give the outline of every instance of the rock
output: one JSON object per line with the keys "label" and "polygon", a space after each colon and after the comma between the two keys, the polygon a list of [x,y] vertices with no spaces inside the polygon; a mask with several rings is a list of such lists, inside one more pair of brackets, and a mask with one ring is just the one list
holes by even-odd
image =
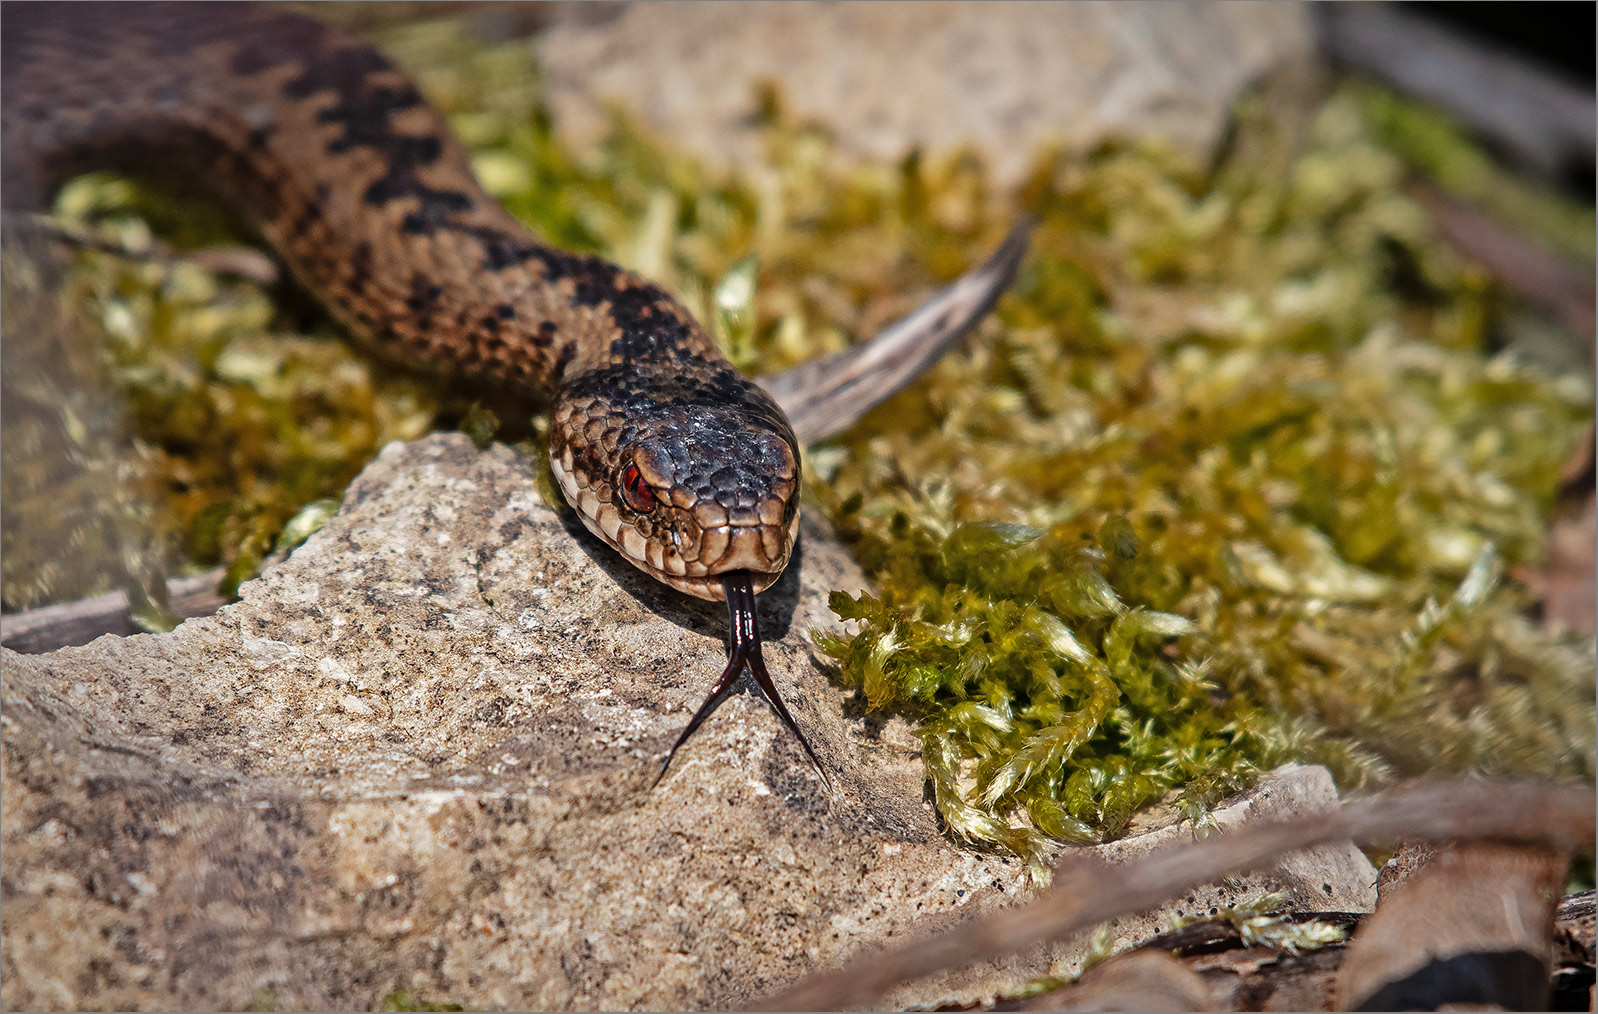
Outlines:
{"label": "rock", "polygon": [[1240,90],[1278,67],[1308,62],[1314,50],[1311,10],[1292,4],[1025,3],[837,4],[816,2],[724,4],[666,2],[604,6],[574,5],[535,41],[555,120],[566,139],[585,146],[604,133],[609,108],[615,104],[714,167],[755,167],[763,150],[756,113],[760,84],[775,83],[788,109],[802,119],[826,123],[843,157],[856,164],[897,160],[916,148],[936,157],[969,145],[986,154],[995,184],[1005,188],[1022,180],[1041,146],[1059,141],[1080,151],[1111,137],[1159,138],[1204,158],[1218,146]]}
{"label": "rock", "polygon": [[[949,925],[969,910],[1018,902],[1028,889],[1020,862],[954,848],[925,803],[914,738],[901,721],[868,720],[813,660],[805,631],[836,622],[825,604],[829,590],[862,586],[861,574],[821,525],[807,521],[797,565],[762,600],[767,663],[840,790],[830,799],[793,739],[759,699],[738,694],[686,746],[660,787],[649,789],[657,764],[723,665],[723,609],[658,588],[538,497],[535,464],[498,445],[481,454],[464,436],[446,434],[387,448],[350,487],[341,513],[290,557],[242,589],[242,601],[164,634],[109,638],[39,656],[4,651],[0,999],[7,1008],[372,1008],[402,988],[421,1000],[516,1009],[721,1007],[738,1004],[898,935]],[[1174,906],[1189,911],[1283,886],[1328,908],[1358,909],[1374,876],[1344,856],[1333,864],[1342,880],[1303,870],[1196,891]],[[917,996],[974,1000],[1081,961],[1084,940],[919,984]],[[1296,767],[1221,813],[1222,820],[1336,802],[1324,771]],[[1145,847],[1127,840],[1106,849],[1123,860]],[[1139,837],[1156,844],[1189,833],[1166,828]]]}

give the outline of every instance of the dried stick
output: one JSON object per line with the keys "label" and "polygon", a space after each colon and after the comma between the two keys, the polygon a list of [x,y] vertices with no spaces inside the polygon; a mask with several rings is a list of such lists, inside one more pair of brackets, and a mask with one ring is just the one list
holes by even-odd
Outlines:
{"label": "dried stick", "polygon": [[276,263],[268,254],[247,246],[230,246],[180,252],[154,239],[142,248],[135,248],[67,225],[46,216],[8,210],[3,215],[5,232],[25,240],[51,242],[73,249],[88,249],[130,260],[168,264],[191,263],[211,272],[241,278],[263,286],[275,285],[282,277]]}
{"label": "dried stick", "polygon": [[1007,954],[1080,932],[1113,917],[1156,906],[1187,887],[1267,862],[1285,853],[1339,840],[1376,841],[1402,836],[1535,843],[1571,850],[1591,848],[1597,814],[1592,786],[1456,779],[1425,783],[1346,805],[1334,812],[1250,828],[1160,850],[1133,864],[1114,868],[1097,859],[1068,858],[1056,868],[1053,886],[1035,901],[1021,908],[980,916],[954,930],[853,960],[841,969],[816,976],[790,990],[759,1000],[754,1010],[830,1010],[867,1005],[899,983],[939,971]]}
{"label": "dried stick", "polygon": [[1323,48],[1336,62],[1376,77],[1413,96],[1442,107],[1503,147],[1521,162],[1551,176],[1572,165],[1592,165],[1595,151],[1594,99],[1591,89],[1501,48],[1384,4],[1327,4],[1318,8]]}
{"label": "dried stick", "polygon": [[[0,617],[0,645],[19,652],[36,653],[87,643],[104,634],[124,636],[141,632],[130,615],[128,597],[122,590],[77,601],[41,607]],[[169,580],[167,585],[170,609],[180,618],[210,615],[228,601],[216,591],[225,575],[225,568],[216,568],[192,577]]]}
{"label": "dried stick", "polygon": [[1460,253],[1479,264],[1516,294],[1553,312],[1567,331],[1583,343],[1591,357],[1595,338],[1594,289],[1590,271],[1581,271],[1532,239],[1492,219],[1489,215],[1427,184],[1413,184],[1407,192],[1428,210],[1441,236]]}

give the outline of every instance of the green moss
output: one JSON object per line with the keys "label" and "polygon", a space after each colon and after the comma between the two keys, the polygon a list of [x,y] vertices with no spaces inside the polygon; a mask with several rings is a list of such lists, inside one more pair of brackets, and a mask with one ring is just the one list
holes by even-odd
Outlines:
{"label": "green moss", "polygon": [[1589,383],[1484,353],[1493,321],[1493,291],[1433,238],[1423,213],[1398,190],[1403,164],[1377,144],[1355,100],[1343,92],[1321,109],[1305,147],[1284,170],[1233,162],[1201,180],[1154,152],[1118,149],[1041,166],[1028,197],[1043,220],[1030,261],[987,341],[945,363],[819,461],[818,496],[879,586],[880,596],[836,602],[859,633],[819,641],[871,703],[920,714],[929,780],[950,829],[971,841],[1037,853],[1045,836],[1070,840],[1118,834],[1135,807],[1172,789],[1196,820],[1213,800],[1285,758],[1325,762],[1348,789],[1435,769],[1593,777],[1592,643],[1542,635],[1524,616],[1528,594],[1499,580],[1502,568],[1537,565],[1559,469],[1592,416]]}
{"label": "green moss", "polygon": [[388,1012],[444,1012],[465,1010],[460,1004],[434,1002],[419,998],[407,989],[401,989],[388,994],[377,1009]]}
{"label": "green moss", "polygon": [[492,410],[475,402],[469,409],[461,421],[460,427],[472,440],[479,450],[485,450],[493,441],[500,427],[499,419]]}
{"label": "green moss", "polygon": [[1212,921],[1226,922],[1236,929],[1245,947],[1270,947],[1295,956],[1343,941],[1349,935],[1346,928],[1315,919],[1295,921],[1289,917],[1287,895],[1280,893],[1270,893],[1246,902],[1222,908],[1214,915],[1172,918],[1170,926],[1173,930],[1197,923]]}
{"label": "green moss", "polygon": [[[1042,862],[1050,840],[1093,841],[1121,833],[1138,807],[1170,793],[1198,824],[1214,801],[1288,758],[1327,764],[1349,790],[1435,769],[1593,778],[1593,642],[1545,634],[1526,615],[1532,596],[1504,575],[1539,564],[1560,467],[1594,414],[1588,376],[1557,376],[1493,349],[1504,302],[1489,280],[1448,252],[1401,186],[1409,168],[1364,88],[1334,93],[1294,144],[1245,103],[1232,156],[1211,172],[1155,148],[1109,144],[1085,156],[1045,155],[1014,204],[991,194],[981,160],[971,155],[835,170],[824,134],[791,121],[772,92],[760,96],[771,163],[759,176],[720,179],[620,120],[595,154],[579,157],[556,142],[522,43],[482,46],[443,22],[389,30],[382,41],[451,115],[490,190],[552,242],[613,257],[664,282],[754,371],[774,371],[870,335],[987,253],[1023,210],[1041,218],[1031,255],[1012,292],[971,342],[849,434],[806,455],[811,495],[875,582],[875,595],[833,598],[850,631],[816,641],[869,706],[916,717],[933,797],[953,834]],[[105,328],[146,449],[164,474],[175,558],[227,561],[243,577],[306,503],[334,496],[378,447],[464,413],[412,381],[386,376],[333,340],[327,324],[295,336],[258,287],[183,270],[89,256],[80,285]],[[465,427],[480,440],[493,429],[479,413]],[[112,190],[118,209],[147,200]]]}

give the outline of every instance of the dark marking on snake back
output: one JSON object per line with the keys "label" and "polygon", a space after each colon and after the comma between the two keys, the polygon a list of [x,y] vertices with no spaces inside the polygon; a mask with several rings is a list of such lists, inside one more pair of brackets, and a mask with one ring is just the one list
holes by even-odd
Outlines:
{"label": "dark marking on snake back", "polygon": [[[443,118],[390,62],[357,38],[294,13],[254,4],[8,4],[0,43],[6,200],[36,207],[69,172],[108,167],[205,182],[222,199],[251,216],[300,282],[343,322],[354,338],[407,365],[444,368],[551,407],[550,464],[581,460],[583,474],[562,486],[578,510],[626,503],[614,484],[630,462],[650,464],[659,495],[647,498],[658,515],[583,519],[635,566],[677,589],[704,598],[739,597],[737,654],[753,668],[760,657],[747,603],[787,567],[798,503],[798,441],[773,398],[732,368],[688,312],[660,287],[596,256],[557,249],[536,238],[482,189]],[[721,547],[692,562],[665,515],[699,511]]]}

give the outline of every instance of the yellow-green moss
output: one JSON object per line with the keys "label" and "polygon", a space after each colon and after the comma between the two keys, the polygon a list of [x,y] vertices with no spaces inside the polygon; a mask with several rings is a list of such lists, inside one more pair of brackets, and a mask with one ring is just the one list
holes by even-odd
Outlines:
{"label": "yellow-green moss", "polygon": [[1223,907],[1215,914],[1171,918],[1170,925],[1173,930],[1208,921],[1227,922],[1236,930],[1244,947],[1269,947],[1297,956],[1345,940],[1348,934],[1347,928],[1316,919],[1293,920],[1288,909],[1290,899],[1283,893],[1269,893],[1239,904]]}
{"label": "yellow-green moss", "polygon": [[419,998],[407,989],[399,989],[385,996],[377,1009],[386,1012],[439,1012],[460,1011],[464,1009],[461,1005],[447,1002],[437,1002]]}
{"label": "yellow-green moss", "polygon": [[[1042,221],[1014,290],[971,342],[845,437],[807,454],[811,494],[876,583],[876,595],[833,598],[852,633],[816,641],[873,709],[898,709],[919,719],[928,781],[952,833],[1040,860],[1047,840],[1090,841],[1120,833],[1138,807],[1173,790],[1195,822],[1213,801],[1287,758],[1326,763],[1348,789],[1436,768],[1593,777],[1593,643],[1544,633],[1526,616],[1531,596],[1504,573],[1539,562],[1559,468],[1594,414],[1587,376],[1555,376],[1492,348],[1503,296],[1441,245],[1401,187],[1406,171],[1366,90],[1332,94],[1296,148],[1244,105],[1233,156],[1209,173],[1159,149],[1111,144],[1085,156],[1045,155],[1015,204],[991,194],[976,156],[832,171],[823,134],[794,124],[766,94],[770,173],[723,181],[620,121],[597,155],[580,159],[555,142],[522,43],[483,47],[436,23],[388,31],[383,40],[453,118],[490,190],[553,243],[604,253],[660,279],[713,327],[740,365],[771,372],[867,336],[987,253],[1023,210]],[[165,476],[174,558],[192,566],[221,558],[245,575],[302,505],[337,492],[383,442],[434,426],[447,398],[377,370],[333,340],[325,322],[304,335],[251,284],[93,255],[76,282],[107,331],[144,448]],[[139,191],[105,185],[62,201],[114,212],[170,208]],[[493,416],[473,412],[465,424],[478,440],[495,431]]]}

